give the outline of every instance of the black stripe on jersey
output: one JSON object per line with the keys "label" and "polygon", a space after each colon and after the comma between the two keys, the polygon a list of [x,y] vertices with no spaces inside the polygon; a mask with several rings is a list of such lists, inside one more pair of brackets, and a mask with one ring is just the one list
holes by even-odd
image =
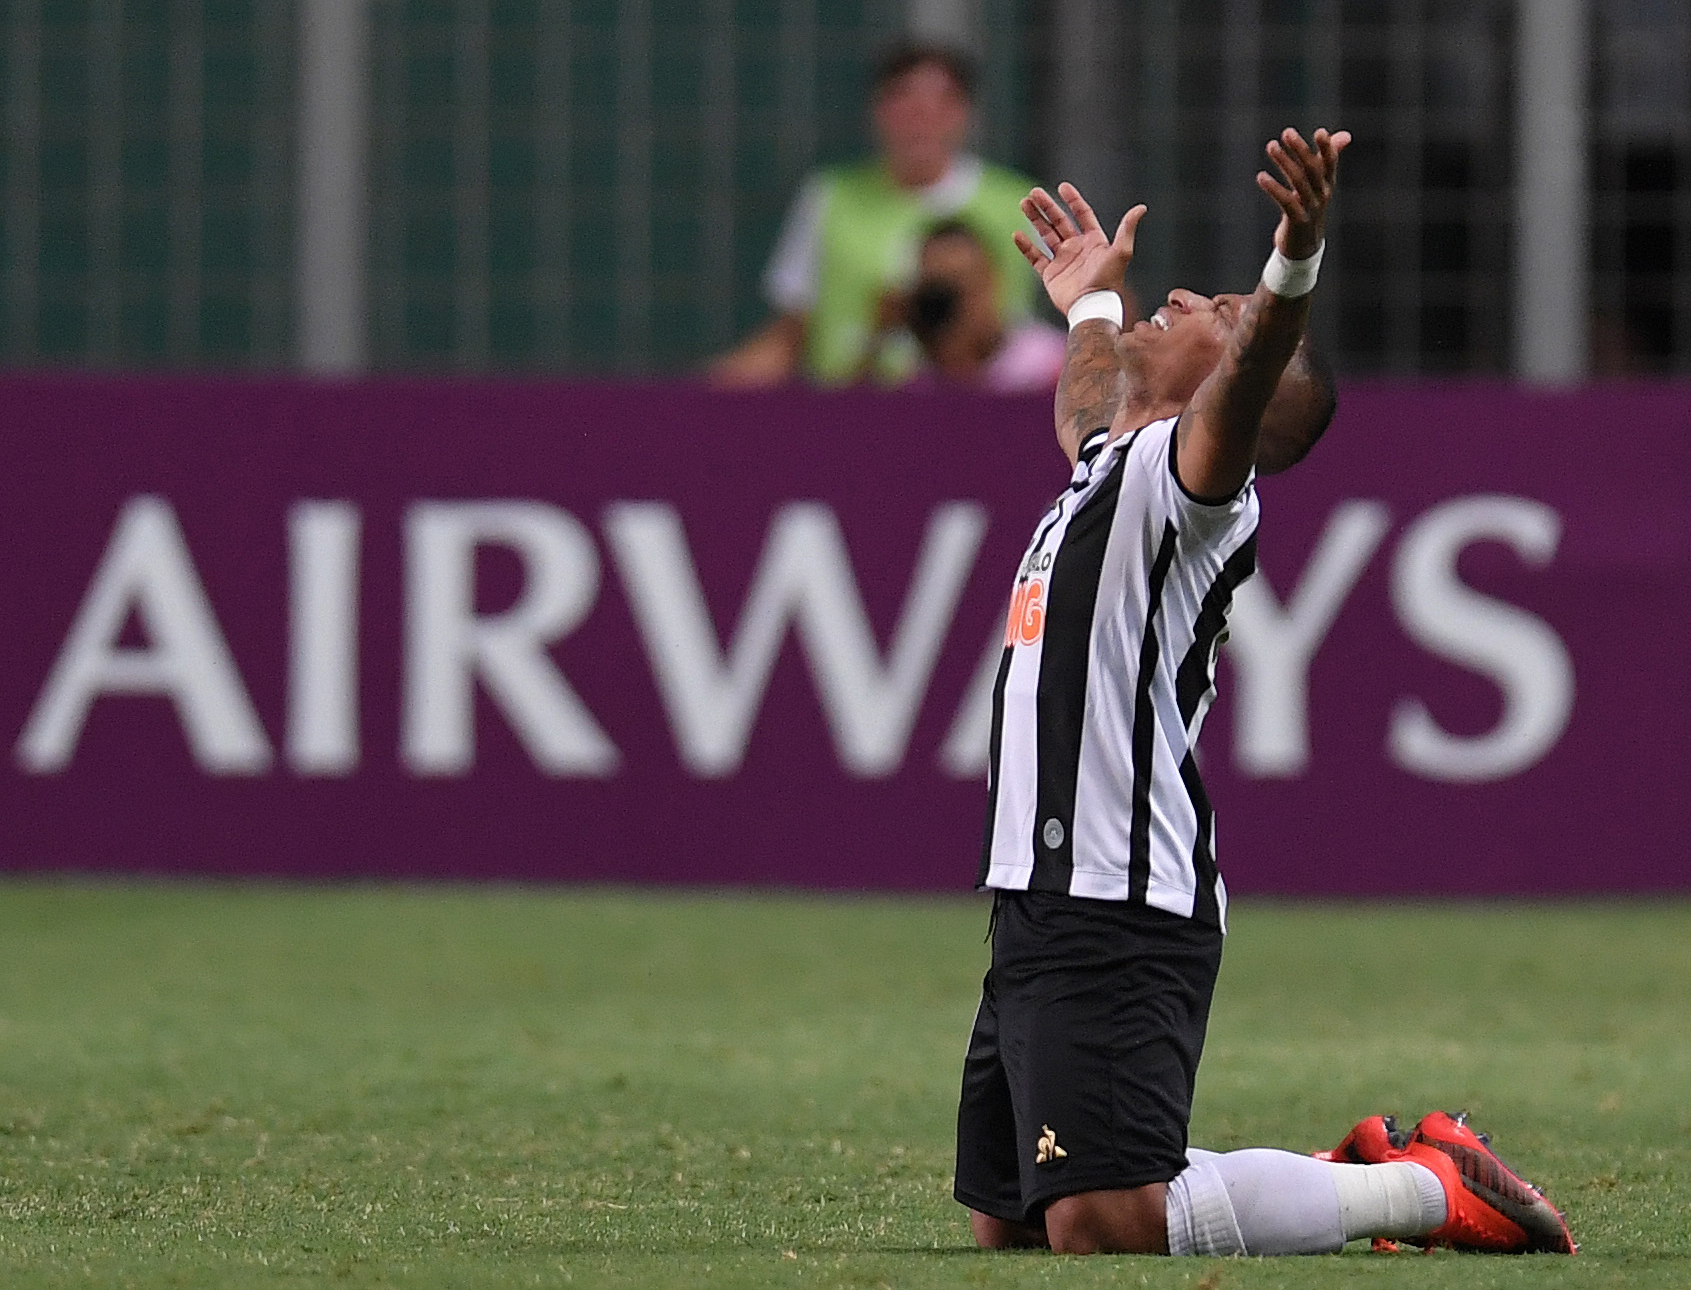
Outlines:
{"label": "black stripe on jersey", "polygon": [[1213,838],[1214,813],[1193,754],[1189,749],[1181,764],[1180,775],[1195,809],[1196,827],[1191,862],[1196,882],[1192,918],[1197,922],[1220,927],[1219,903],[1216,896],[1217,868],[1214,857]]}
{"label": "black stripe on jersey", "polygon": [[1084,438],[1077,451],[1078,460],[1086,463],[1090,466],[1102,452],[1108,441],[1109,426],[1101,426]]}
{"label": "black stripe on jersey", "polygon": [[1131,739],[1133,777],[1130,834],[1129,901],[1144,904],[1150,876],[1149,828],[1156,720],[1152,695],[1153,681],[1160,662],[1160,642],[1155,627],[1167,574],[1174,557],[1179,535],[1171,522],[1166,522],[1148,581],[1147,608],[1140,653]]}
{"label": "black stripe on jersey", "polygon": [[984,888],[990,870],[997,802],[1000,779],[999,764],[1001,753],[1005,686],[1013,657],[1013,647],[1007,646],[1004,650],[997,672],[993,692],[988,764],[988,798],[981,858],[976,881],[977,888]]}
{"label": "black stripe on jersey", "polygon": [[[976,887],[984,887],[990,868],[1000,774],[999,767],[1001,754],[1004,699],[1004,691],[1014,654],[1014,645],[1006,645],[994,682],[988,764],[988,802],[981,858]],[[1048,534],[1062,518],[1064,498],[1055,503],[1041,523],[1029,547],[1029,555],[1040,550]],[[1027,579],[1025,573],[1017,578],[1017,591]]]}
{"label": "black stripe on jersey", "polygon": [[1254,530],[1244,543],[1227,559],[1214,582],[1204,597],[1194,627],[1194,641],[1179,665],[1176,678],[1176,693],[1183,726],[1189,727],[1199,705],[1214,685],[1213,657],[1216,641],[1225,626],[1235,589],[1256,571],[1257,536]]}
{"label": "black stripe on jersey", "polygon": [[[1256,571],[1257,536],[1254,531],[1227,559],[1202,601],[1195,626],[1193,642],[1179,666],[1176,679],[1177,701],[1183,727],[1189,730],[1200,703],[1213,687],[1213,652],[1224,625],[1236,588]],[[1192,749],[1188,749],[1179,770],[1194,812],[1196,824],[1191,860],[1196,885],[1192,918],[1216,927],[1220,925],[1219,903],[1216,897],[1217,870],[1213,842],[1214,812]]]}
{"label": "black stripe on jersey", "polygon": [[[1036,703],[1037,774],[1036,807],[1031,843],[1034,863],[1029,890],[1068,892],[1073,866],[1073,816],[1085,711],[1093,617],[1099,583],[1129,452],[1120,450],[1110,464],[1107,476],[1073,516],[1063,537],[1047,583],[1048,595]],[[1060,838],[1053,827],[1050,846],[1045,832],[1052,821],[1061,828]]]}

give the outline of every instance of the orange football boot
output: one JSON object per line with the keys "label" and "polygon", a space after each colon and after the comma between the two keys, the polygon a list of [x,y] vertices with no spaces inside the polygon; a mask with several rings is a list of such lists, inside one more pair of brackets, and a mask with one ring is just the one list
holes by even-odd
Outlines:
{"label": "orange football boot", "polygon": [[1454,1160],[1431,1144],[1413,1140],[1395,1159],[1420,1164],[1433,1172],[1443,1187],[1447,1205],[1447,1221],[1425,1236],[1410,1238],[1412,1243],[1429,1247],[1442,1246],[1463,1250],[1500,1253],[1522,1253],[1528,1249],[1529,1237],[1524,1229],[1470,1188]]}
{"label": "orange football boot", "polygon": [[[1413,1135],[1402,1130],[1394,1116],[1375,1115],[1362,1120],[1331,1150],[1312,1153],[1316,1158],[1335,1163],[1374,1164],[1409,1161],[1430,1169],[1441,1183],[1447,1202],[1447,1220],[1431,1233],[1410,1240],[1411,1244],[1503,1253],[1523,1252],[1529,1245],[1525,1230],[1469,1189],[1454,1161],[1430,1143],[1415,1143]],[[1377,1250],[1384,1243],[1374,1242]]]}
{"label": "orange football boot", "polygon": [[1315,1158],[1335,1163],[1350,1163],[1361,1164],[1382,1163],[1401,1158],[1402,1151],[1408,1145],[1409,1135],[1400,1129],[1395,1115],[1374,1115],[1358,1123],[1334,1149],[1311,1153]]}
{"label": "orange football boot", "polygon": [[1578,1251],[1563,1214],[1547,1200],[1541,1189],[1518,1176],[1491,1149],[1489,1136],[1469,1128],[1465,1111],[1454,1115],[1435,1111],[1424,1118],[1411,1134],[1407,1157],[1433,1168],[1428,1152],[1444,1157],[1455,1169],[1463,1190],[1522,1233],[1522,1248],[1528,1252],[1552,1252],[1572,1255]]}

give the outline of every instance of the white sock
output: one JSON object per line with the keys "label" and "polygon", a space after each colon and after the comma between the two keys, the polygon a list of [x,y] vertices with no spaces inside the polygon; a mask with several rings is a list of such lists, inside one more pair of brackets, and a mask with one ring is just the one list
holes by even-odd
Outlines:
{"label": "white sock", "polygon": [[1365,1236],[1414,1236],[1433,1230],[1445,1220],[1445,1199],[1435,1174],[1408,1161],[1384,1165],[1338,1165],[1286,1151],[1251,1149],[1222,1154],[1194,1151],[1187,1154],[1192,1163],[1168,1185],[1167,1208],[1169,1253],[1228,1256],[1333,1253],[1349,1240]]}
{"label": "white sock", "polygon": [[1381,1164],[1332,1164],[1346,1240],[1362,1237],[1406,1238],[1424,1235],[1442,1225],[1447,1217],[1447,1202],[1441,1182],[1431,1170],[1418,1163],[1406,1161]]}

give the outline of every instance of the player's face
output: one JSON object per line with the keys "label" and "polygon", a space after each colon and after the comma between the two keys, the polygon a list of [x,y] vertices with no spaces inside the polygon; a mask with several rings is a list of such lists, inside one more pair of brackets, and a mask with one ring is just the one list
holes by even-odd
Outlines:
{"label": "player's face", "polygon": [[970,103],[948,71],[938,64],[922,62],[887,84],[876,96],[872,111],[874,129],[890,169],[900,182],[917,186],[941,179],[968,132],[970,117]]}
{"label": "player's face", "polygon": [[1208,297],[1177,287],[1149,319],[1139,321],[1121,337],[1124,355],[1161,396],[1183,402],[1190,399],[1221,357],[1228,339],[1242,314],[1247,297],[1230,294]]}
{"label": "player's face", "polygon": [[[1124,355],[1157,395],[1183,404],[1191,399],[1220,358],[1251,297],[1227,292],[1210,298],[1177,288],[1151,318],[1139,322],[1121,337]],[[1309,375],[1291,366],[1281,377],[1263,417],[1259,470],[1266,475],[1285,469],[1307,451],[1307,428],[1316,397]]]}

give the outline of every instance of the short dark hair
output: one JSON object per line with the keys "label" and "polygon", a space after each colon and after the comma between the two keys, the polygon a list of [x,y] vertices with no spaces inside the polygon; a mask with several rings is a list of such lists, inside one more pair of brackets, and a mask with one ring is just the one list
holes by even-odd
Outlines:
{"label": "short dark hair", "polygon": [[1328,359],[1306,336],[1294,353],[1293,364],[1311,383],[1317,402],[1312,411],[1312,419],[1306,452],[1322,437],[1337,411],[1337,393],[1335,373]]}
{"label": "short dark hair", "polygon": [[971,239],[985,250],[986,245],[978,230],[963,219],[953,216],[941,220],[930,227],[923,238],[923,245],[949,237],[965,237]]}
{"label": "short dark hair", "polygon": [[871,82],[871,96],[878,96],[893,82],[916,68],[928,65],[936,66],[947,73],[970,104],[975,101],[976,75],[973,60],[959,49],[941,44],[926,42],[902,42],[885,50],[877,60]]}
{"label": "short dark hair", "polygon": [[1295,414],[1265,418],[1259,439],[1257,469],[1263,475],[1279,473],[1301,462],[1324,434],[1336,413],[1337,393],[1334,372],[1326,357],[1314,347],[1306,335],[1300,342],[1287,366],[1287,371],[1303,380],[1309,396],[1301,401]]}

